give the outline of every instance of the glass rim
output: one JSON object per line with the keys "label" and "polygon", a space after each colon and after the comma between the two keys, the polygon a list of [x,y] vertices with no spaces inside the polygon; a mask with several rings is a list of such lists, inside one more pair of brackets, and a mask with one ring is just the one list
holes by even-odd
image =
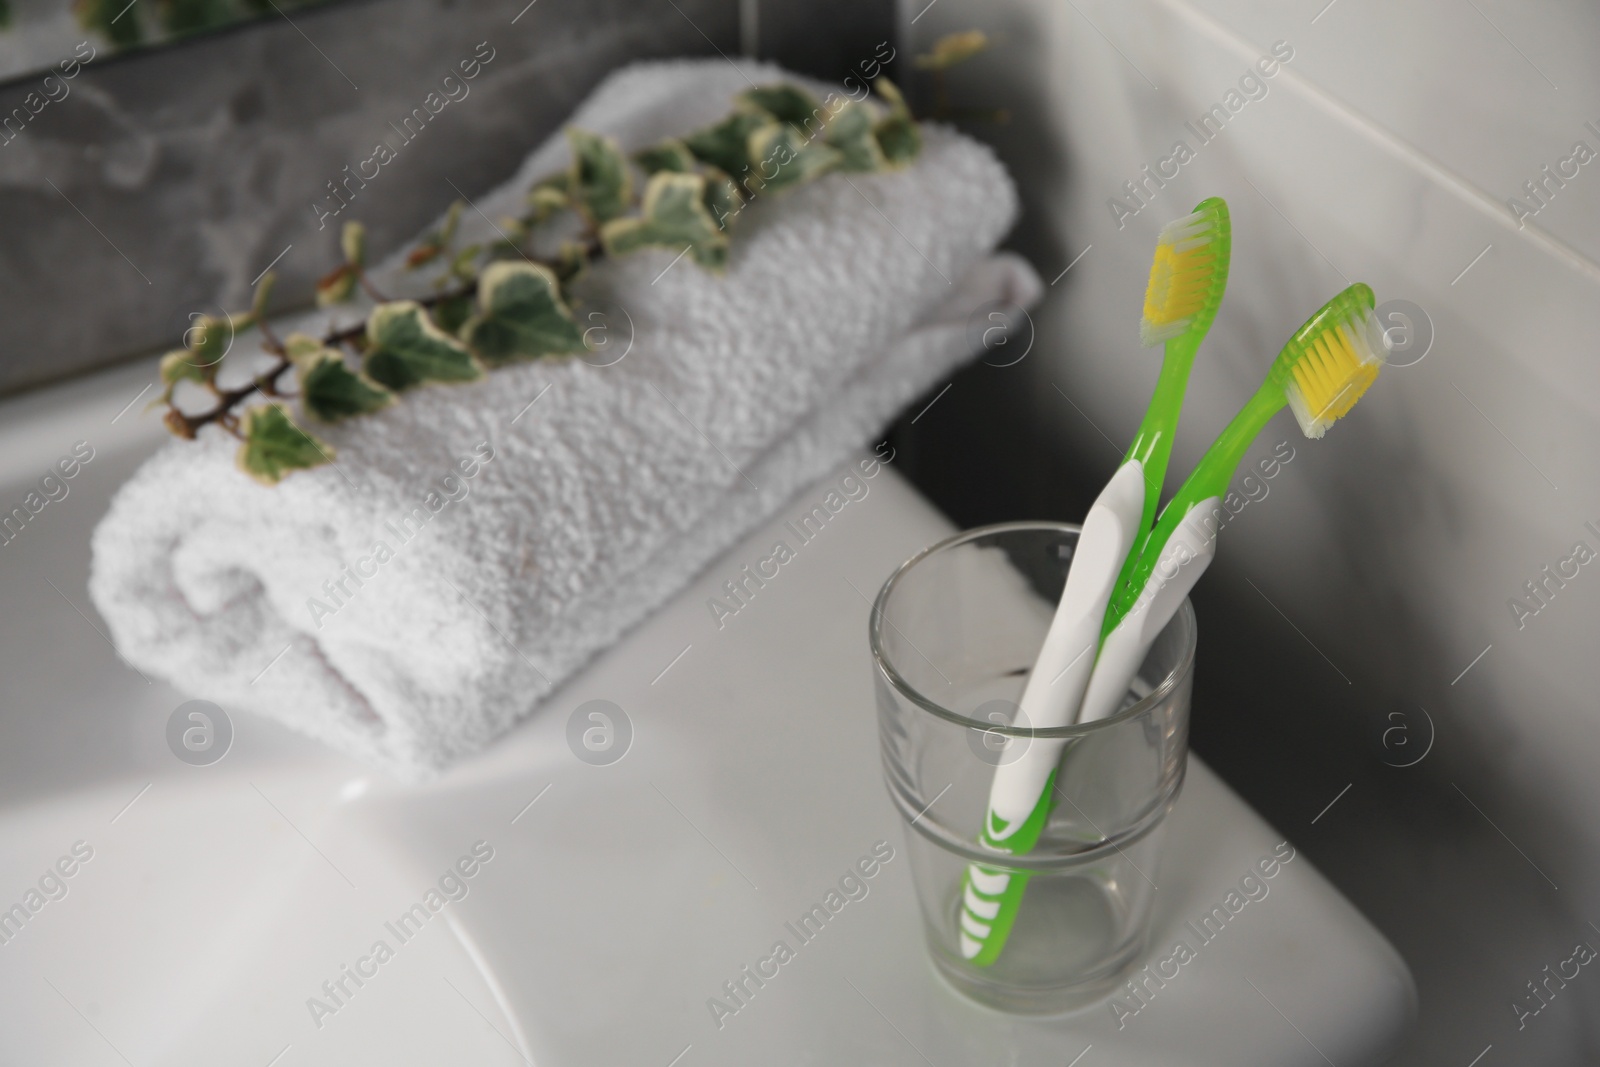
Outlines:
{"label": "glass rim", "polygon": [[986,525],[961,531],[922,549],[899,565],[884,583],[872,605],[869,621],[869,645],[877,669],[893,688],[913,704],[948,721],[976,730],[1023,738],[1056,739],[1084,737],[1137,717],[1164,701],[1192,671],[1197,648],[1197,621],[1190,600],[1186,597],[1167,627],[1181,621],[1184,629],[1184,648],[1180,660],[1145,696],[1110,716],[1088,723],[1046,728],[1021,727],[1001,724],[961,714],[924,695],[897,670],[884,650],[882,638],[885,607],[899,582],[912,568],[932,556],[989,535],[1034,530],[1081,534],[1081,524],[1045,520],[1024,520]]}

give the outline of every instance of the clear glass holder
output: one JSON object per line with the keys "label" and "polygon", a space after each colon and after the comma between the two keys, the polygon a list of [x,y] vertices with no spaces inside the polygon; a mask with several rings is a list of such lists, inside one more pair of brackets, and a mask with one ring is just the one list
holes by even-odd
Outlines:
{"label": "clear glass holder", "polygon": [[[1082,1006],[1114,988],[1144,948],[1150,925],[1164,823],[1184,779],[1196,622],[1187,600],[1155,641],[1116,715],[1088,724],[1039,730],[1017,720],[1020,697],[1064,587],[1080,528],[1069,524],[1029,522],[980,527],[934,545],[908,560],[885,583],[870,614],[869,639],[874,658],[882,756],[888,790],[906,821],[906,839],[930,951],[937,969],[956,989],[980,1003],[1012,1012],[1054,1013]],[[1062,748],[1051,813],[1035,846],[1024,855],[1006,855],[979,844],[996,767],[1017,759],[1038,743]],[[962,952],[963,893],[967,868],[972,863],[1027,881],[1013,925],[997,960],[978,967]]]}

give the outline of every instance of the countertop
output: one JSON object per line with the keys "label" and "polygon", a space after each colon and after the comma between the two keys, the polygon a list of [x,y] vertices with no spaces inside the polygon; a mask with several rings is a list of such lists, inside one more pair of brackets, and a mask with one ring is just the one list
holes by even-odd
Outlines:
{"label": "countertop", "polygon": [[[231,750],[208,767],[181,763],[166,745],[167,718],[188,697],[117,660],[86,594],[89,534],[115,488],[162,437],[135,397],[152,372],[141,364],[0,407],[0,501],[8,510],[58,455],[87,440],[96,452],[71,489],[0,550],[0,911],[22,902],[51,870],[41,906],[0,945],[0,1061],[132,1064],[637,1064],[643,1067],[761,1064],[1271,1065],[1379,1064],[1416,1014],[1411,975],[1389,944],[1310,864],[1194,756],[1168,832],[1148,963],[1171,977],[1066,1016],[1015,1019],[969,1003],[945,986],[926,957],[901,824],[881,783],[866,623],[871,596],[897,563],[952,529],[890,466],[731,617],[707,604],[742,567],[767,555],[783,522],[821,500],[822,486],[804,492],[664,608],[564,686],[510,736],[425,786],[404,786],[258,717],[235,712]],[[863,854],[894,849],[864,897],[849,904],[731,1016],[708,1006]],[[1264,856],[1294,857],[1209,940],[1198,924]],[[610,717],[613,762],[584,762],[572,743],[597,709]],[[443,906],[396,927],[433,890]]]}

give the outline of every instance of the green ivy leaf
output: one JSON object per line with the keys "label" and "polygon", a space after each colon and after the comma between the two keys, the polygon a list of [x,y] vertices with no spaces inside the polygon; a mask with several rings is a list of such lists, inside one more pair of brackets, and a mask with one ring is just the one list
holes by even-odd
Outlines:
{"label": "green ivy leaf", "polygon": [[443,247],[448,247],[453,241],[465,206],[463,200],[454,200],[447,210],[445,218],[437,234],[437,241]]}
{"label": "green ivy leaf", "polygon": [[[165,388],[157,398],[155,404],[170,403],[178,383],[187,380],[203,385],[214,381],[229,347],[236,326],[231,318],[219,319],[210,316],[200,316],[196,324],[186,331],[184,338],[189,347],[168,352],[160,360],[158,374]],[[247,316],[240,320],[249,322]]]}
{"label": "green ivy leaf", "polygon": [[[512,240],[503,240],[497,239],[488,246],[484,253],[485,259],[485,266],[489,263],[504,260],[524,260],[528,258],[527,254],[518,243]],[[443,288],[451,282],[451,275],[444,275],[435,284]]]}
{"label": "green ivy leaf", "polygon": [[265,322],[267,305],[276,280],[275,272],[268,270],[257,280],[255,294],[252,301],[252,306],[248,316],[251,323]]}
{"label": "green ivy leaf", "polygon": [[764,114],[750,111],[736,112],[720,122],[692,133],[683,138],[684,144],[697,159],[711,165],[740,180],[753,164],[748,152],[750,133],[772,121]]}
{"label": "green ivy leaf", "polygon": [[555,270],[557,279],[563,288],[569,285],[587,269],[589,260],[585,245],[575,241],[563,241],[559,247],[557,263]]}
{"label": "green ivy leaf", "polygon": [[840,164],[842,153],[826,144],[811,141],[793,126],[774,123],[756,130],[750,137],[749,151],[752,158],[759,161],[755,166],[755,173],[763,182],[763,189],[775,192],[811,181]]}
{"label": "green ivy leaf", "polygon": [[358,270],[365,266],[366,234],[364,225],[359,222],[352,221],[344,224],[341,233],[341,247],[346,263]]}
{"label": "green ivy leaf", "polygon": [[736,99],[737,105],[746,109],[754,109],[764,112],[781,122],[794,127],[804,135],[810,135],[820,131],[826,124],[826,112],[818,101],[806,90],[790,84],[777,84],[745,90]]}
{"label": "green ivy leaf", "polygon": [[632,180],[625,158],[614,140],[569,126],[566,131],[573,158],[568,184],[576,194],[576,200],[593,223],[600,224],[624,214],[631,204]]}
{"label": "green ivy leaf", "polygon": [[840,153],[839,169],[850,172],[868,172],[885,169],[888,163],[874,132],[874,115],[864,103],[850,102],[843,107],[830,123],[825,140]]}
{"label": "green ivy leaf", "polygon": [[321,340],[301,332],[294,332],[285,337],[283,343],[284,353],[291,362],[297,365],[304,361],[314,358],[328,347]]}
{"label": "green ivy leaf", "polygon": [[242,422],[242,434],[244,441],[237,454],[237,465],[254,479],[269,486],[277,484],[285,475],[294,470],[311,468],[333,460],[332,448],[317,440],[296,425],[282,404],[274,403],[246,410]]}
{"label": "green ivy leaf", "polygon": [[922,142],[920,130],[902,94],[896,85],[886,77],[880,77],[873,82],[874,91],[890,106],[889,114],[875,124],[874,135],[889,167],[900,168],[910,163],[919,154]]}
{"label": "green ivy leaf", "polygon": [[475,354],[492,367],[515,359],[572,353],[586,350],[582,335],[560,295],[558,278],[547,268],[526,262],[501,261],[490,265],[483,273],[478,288],[478,311],[461,329],[461,335]]}
{"label": "green ivy leaf", "polygon": [[471,317],[473,306],[472,296],[465,294],[458,294],[442,300],[432,308],[434,321],[441,330],[452,335],[458,334],[461,326]]}
{"label": "green ivy leaf", "polygon": [[162,0],[156,5],[157,15],[162,27],[170,36],[175,38],[218,27],[237,21],[240,17],[229,3],[218,0]]}
{"label": "green ivy leaf", "polygon": [[363,369],[370,378],[397,392],[425,382],[471,381],[481,377],[483,372],[471,355],[460,343],[434,325],[420,305],[413,301],[397,301],[379,305],[372,310],[367,323],[368,350],[365,355]]}
{"label": "green ivy leaf", "polygon": [[929,52],[915,57],[914,64],[918,69],[938,71],[943,71],[989,49],[992,43],[989,37],[981,30],[973,29],[945,35],[936,40]]}
{"label": "green ivy leaf", "polygon": [[651,177],[645,189],[641,217],[613,220],[603,228],[601,236],[604,247],[612,254],[622,254],[645,246],[662,246],[679,249],[692,248],[696,263],[718,271],[727,264],[728,239],[705,204],[706,180],[700,175],[660,172]]}
{"label": "green ivy leaf", "polygon": [[458,200],[453,202],[447,210],[445,218],[439,229],[424,237],[408,254],[405,261],[405,270],[416,270],[446,252],[454,237],[464,206],[462,201]]}
{"label": "green ivy leaf", "polygon": [[335,268],[316,282],[316,302],[319,308],[347,302],[353,297],[358,280],[358,272],[347,262]]}
{"label": "green ivy leaf", "polygon": [[526,197],[531,210],[528,220],[530,224],[535,225],[545,221],[556,213],[571,206],[571,200],[569,190],[569,175],[563,173],[545,179],[535,184]]}
{"label": "green ivy leaf", "polygon": [[452,278],[464,282],[470,282],[476,278],[477,274],[474,261],[482,250],[482,246],[478,244],[473,244],[460,249],[452,260],[445,278]]}
{"label": "green ivy leaf", "polygon": [[500,237],[489,244],[485,254],[486,263],[501,259],[518,258],[528,258],[523,248],[531,232],[530,223],[524,218],[501,216],[495,225]]}
{"label": "green ivy leaf", "polygon": [[303,408],[320,421],[329,422],[378,410],[394,400],[393,394],[347,366],[340,352],[304,335],[291,335],[285,346],[295,364]]}
{"label": "green ivy leaf", "polygon": [[184,339],[188,347],[189,358],[192,363],[208,372],[208,377],[214,377],[218,366],[230,348],[237,328],[233,320],[227,317],[221,319],[204,314],[185,334]]}
{"label": "green ivy leaf", "polygon": [[705,190],[702,200],[720,230],[727,231],[742,207],[743,199],[736,183],[724,173],[715,168],[708,167],[705,176]]}
{"label": "green ivy leaf", "polygon": [[214,375],[214,368],[202,367],[194,362],[192,350],[187,349],[179,349],[167,353],[160,359],[159,374],[162,383],[170,388],[182,380],[188,380],[203,384]]}
{"label": "green ivy leaf", "polygon": [[123,13],[123,5],[114,0],[75,0],[73,10],[79,24],[84,29],[103,33],[116,47],[121,48],[139,44],[143,39],[143,27],[136,11],[128,17],[117,17]]}
{"label": "green ivy leaf", "polygon": [[910,115],[910,109],[901,92],[893,82],[885,76],[881,76],[873,82],[873,89],[889,106],[892,112],[906,115]]}
{"label": "green ivy leaf", "polygon": [[694,171],[695,157],[681,140],[670,139],[638,151],[633,158],[648,176],[664,170],[681,173],[688,173]]}
{"label": "green ivy leaf", "polygon": [[874,136],[889,167],[900,168],[914,160],[921,150],[921,135],[917,123],[907,114],[895,113],[879,121],[874,129]]}

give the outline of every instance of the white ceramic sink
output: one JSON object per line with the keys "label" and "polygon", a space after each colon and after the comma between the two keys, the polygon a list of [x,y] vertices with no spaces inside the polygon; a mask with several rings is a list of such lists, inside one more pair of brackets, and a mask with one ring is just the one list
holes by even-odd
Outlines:
{"label": "white ceramic sink", "polygon": [[[187,697],[117,661],[86,595],[89,532],[118,484],[163,436],[137,405],[111,421],[153,376],[138,366],[0,408],[0,503],[9,508],[76,440],[90,441],[96,457],[0,554],[0,909],[19,902],[77,841],[94,850],[0,949],[0,1062],[159,1065],[439,1064],[938,1064],[1358,1064],[1379,1062],[1415,1014],[1415,990],[1399,956],[1301,856],[1123,1026],[1106,1003],[1050,1020],[1015,1020],[969,1004],[941,984],[925,957],[899,823],[880,781],[865,621],[869,597],[896,563],[949,528],[891,469],[719,631],[705,600],[775,538],[759,533],[547,701],[539,713],[492,749],[424,787],[404,787],[267,721],[236,713],[233,749],[212,766],[188,766],[166,747],[167,717]],[[1281,839],[1194,759],[1160,872],[1155,960]],[[854,863],[883,840],[896,854],[856,900],[719,1027],[708,1006]],[[615,702],[633,723],[631,749],[610,766],[581,762],[567,744],[568,715],[593,698]],[[428,912],[426,893],[477,846],[469,878],[455,873]],[[418,931],[402,940],[398,918],[419,903]]]}

